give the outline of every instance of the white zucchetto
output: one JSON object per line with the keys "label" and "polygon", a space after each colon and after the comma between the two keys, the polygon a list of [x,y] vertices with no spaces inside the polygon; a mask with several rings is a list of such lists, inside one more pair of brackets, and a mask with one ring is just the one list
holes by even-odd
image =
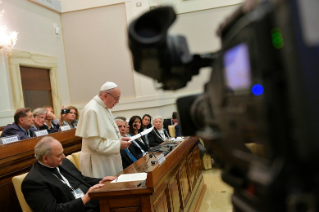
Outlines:
{"label": "white zucchetto", "polygon": [[114,88],[118,87],[117,84],[116,84],[113,82],[108,82],[104,83],[101,87],[100,91],[108,90]]}

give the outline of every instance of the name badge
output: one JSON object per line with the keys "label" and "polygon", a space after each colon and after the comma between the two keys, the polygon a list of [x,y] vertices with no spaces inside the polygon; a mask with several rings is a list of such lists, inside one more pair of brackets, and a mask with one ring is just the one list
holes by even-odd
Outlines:
{"label": "name badge", "polygon": [[75,189],[77,190],[72,191],[73,196],[74,194],[75,199],[77,199],[83,197],[84,195],[83,191],[79,188]]}
{"label": "name badge", "polygon": [[64,126],[61,126],[60,129],[62,132],[65,131],[71,130],[71,127],[68,125]]}
{"label": "name badge", "polygon": [[0,144],[7,144],[15,142],[20,140],[19,136],[17,135],[13,135],[15,136],[10,136],[1,138],[0,140]]}
{"label": "name badge", "polygon": [[163,153],[162,153],[157,157],[158,159],[159,166],[164,163],[164,162],[166,159]]}
{"label": "name badge", "polygon": [[42,130],[34,131],[34,132],[37,138],[38,137],[48,135],[48,131],[45,129],[46,130]]}

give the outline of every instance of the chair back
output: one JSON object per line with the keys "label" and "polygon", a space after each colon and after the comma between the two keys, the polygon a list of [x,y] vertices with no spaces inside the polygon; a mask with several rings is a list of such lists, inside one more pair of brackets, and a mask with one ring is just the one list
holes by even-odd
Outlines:
{"label": "chair back", "polygon": [[170,136],[171,137],[176,137],[175,125],[169,125],[168,128]]}
{"label": "chair back", "polygon": [[80,156],[81,152],[79,151],[80,152],[76,152],[72,154],[73,158],[75,162],[75,166],[77,167],[79,171],[81,171],[80,160]]}
{"label": "chair back", "polygon": [[32,212],[31,208],[30,208],[25,199],[21,189],[21,185],[25,177],[28,173],[24,173],[26,174],[23,174],[13,177],[12,180],[15,190],[16,194],[20,204],[21,208],[23,212]]}

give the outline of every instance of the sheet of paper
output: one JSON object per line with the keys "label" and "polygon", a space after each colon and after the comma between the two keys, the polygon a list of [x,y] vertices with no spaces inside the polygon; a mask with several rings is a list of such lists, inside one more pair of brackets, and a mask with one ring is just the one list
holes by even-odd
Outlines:
{"label": "sheet of paper", "polygon": [[130,136],[130,140],[127,142],[131,142],[136,139],[140,138],[140,137],[149,133],[153,130],[154,126],[150,128],[146,130],[145,130],[142,132],[138,134],[131,137]]}
{"label": "sheet of paper", "polygon": [[145,135],[149,133],[153,130],[154,126],[152,126],[152,127],[141,132],[142,135]]}
{"label": "sheet of paper", "polygon": [[110,183],[114,183],[125,182],[136,181],[141,181],[146,179],[147,177],[147,173],[136,173],[134,174],[122,174],[117,178]]}
{"label": "sheet of paper", "polygon": [[185,138],[183,137],[178,137],[176,138],[172,138],[168,140],[171,141],[176,142],[179,141],[184,141]]}

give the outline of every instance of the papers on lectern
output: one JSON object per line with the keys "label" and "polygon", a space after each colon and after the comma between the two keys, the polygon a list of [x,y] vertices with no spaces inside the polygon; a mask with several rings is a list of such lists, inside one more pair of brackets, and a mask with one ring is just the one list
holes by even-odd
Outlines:
{"label": "papers on lectern", "polygon": [[147,176],[147,173],[136,173],[132,174],[122,174],[110,183],[128,182],[135,181],[141,181],[146,180]]}
{"label": "papers on lectern", "polygon": [[132,139],[127,142],[131,142],[136,139],[140,138],[140,137],[149,133],[153,130],[154,126],[150,128],[146,130],[145,130],[142,132],[138,134],[131,137],[129,138]]}

